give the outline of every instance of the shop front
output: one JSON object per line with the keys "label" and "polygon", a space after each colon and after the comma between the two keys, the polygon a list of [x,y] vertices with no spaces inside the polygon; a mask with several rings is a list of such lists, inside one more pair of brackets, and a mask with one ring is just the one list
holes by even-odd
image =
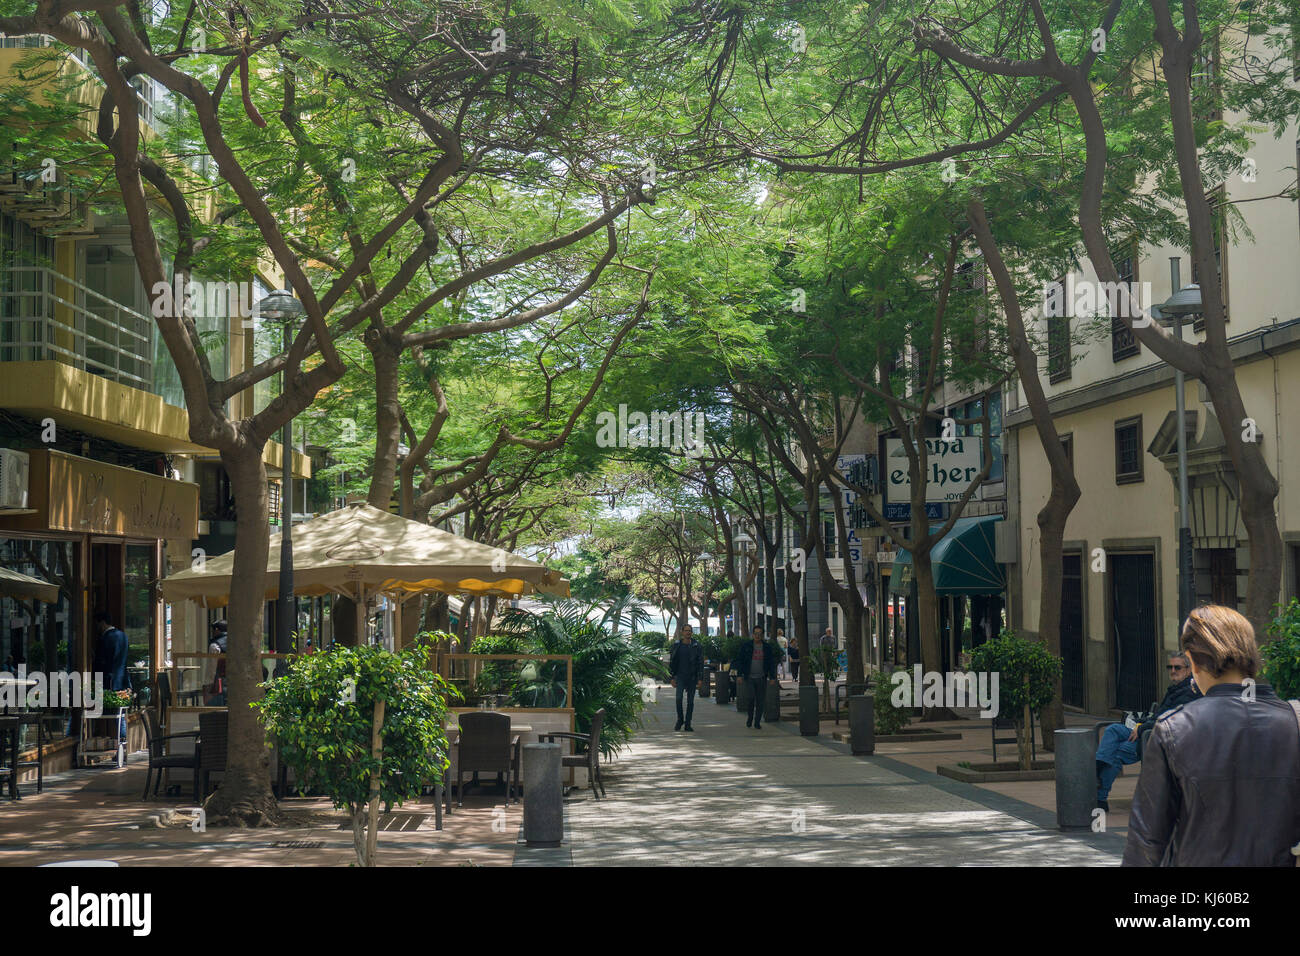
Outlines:
{"label": "shop front", "polygon": [[[198,486],[49,449],[32,449],[29,454],[28,506],[19,513],[0,513],[0,566],[44,580],[58,588],[57,600],[46,604],[7,596],[0,599],[0,666],[12,673],[91,673],[98,633],[94,620],[101,610],[128,638],[127,674],[133,691],[147,698],[153,676],[167,655],[167,616],[156,585],[167,550],[187,555],[198,528]],[[80,711],[67,700],[52,701],[42,709],[48,772],[73,765],[72,738],[80,730]],[[130,744],[144,746],[133,728]]]}

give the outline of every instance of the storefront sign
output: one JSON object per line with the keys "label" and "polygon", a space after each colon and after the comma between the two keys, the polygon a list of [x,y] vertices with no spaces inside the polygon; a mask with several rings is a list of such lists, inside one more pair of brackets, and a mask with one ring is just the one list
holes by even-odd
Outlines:
{"label": "storefront sign", "polygon": [[198,486],[51,450],[32,450],[32,505],[40,513],[29,518],[13,520],[12,525],[26,527],[84,533],[117,535],[129,537],[190,541],[198,535]]}
{"label": "storefront sign", "polygon": [[[911,518],[911,505],[907,503],[894,503],[886,502],[883,506],[883,517],[890,522],[909,522]],[[926,503],[925,512],[927,518],[933,520],[940,520],[944,518],[944,505],[940,503]]]}
{"label": "storefront sign", "polygon": [[[926,480],[926,502],[933,503],[957,501],[981,473],[981,441],[973,436],[949,439],[936,438],[925,440],[927,453]],[[902,439],[889,439],[886,443],[886,458],[884,472],[887,502],[909,502],[911,494],[910,464]]]}

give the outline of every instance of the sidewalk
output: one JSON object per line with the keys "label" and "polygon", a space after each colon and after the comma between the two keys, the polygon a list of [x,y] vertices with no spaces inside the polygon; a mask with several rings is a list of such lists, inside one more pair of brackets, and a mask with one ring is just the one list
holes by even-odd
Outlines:
{"label": "sidewalk", "polygon": [[[142,752],[121,769],[80,769],[47,777],[43,794],[24,786],[20,802],[0,801],[0,866],[29,866],[65,860],[111,860],[123,866],[355,866],[351,829],[344,811],[335,811],[326,799],[289,798],[279,805],[302,826],[256,829],[211,828],[198,833],[183,825],[160,827],[150,817],[168,810],[187,810],[195,806],[186,787],[186,796],[141,801],[145,772]],[[378,843],[380,866],[512,865],[522,818],[521,804],[511,804],[502,819],[503,798],[491,789],[480,795],[470,790],[463,807],[444,817],[444,830],[436,831],[432,797],[408,804],[385,816]]]}
{"label": "sidewalk", "polygon": [[573,865],[1073,865],[1106,866],[1119,864],[1124,837],[1116,832],[1065,834],[1055,828],[1054,808],[1045,811],[1041,793],[1002,792],[1022,785],[976,787],[935,775],[926,766],[956,753],[956,760],[977,758],[975,741],[931,743],[932,752],[911,753],[922,745],[883,745],[873,757],[851,757],[847,746],[830,739],[835,724],[824,720],[820,737],[803,738],[793,723],[765,723],[761,731],[749,729],[733,704],[718,706],[713,698],[697,699],[693,734],[674,732],[675,712],[672,689],[660,686],[656,701],[647,708],[645,725],[626,752],[606,770],[607,799],[574,801],[569,805],[567,846]]}

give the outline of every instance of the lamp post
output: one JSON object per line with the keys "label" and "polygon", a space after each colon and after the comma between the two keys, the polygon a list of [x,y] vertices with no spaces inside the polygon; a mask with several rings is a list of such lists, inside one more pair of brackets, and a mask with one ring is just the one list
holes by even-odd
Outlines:
{"label": "lamp post", "polygon": [[[282,454],[281,468],[282,473],[281,512],[282,528],[277,601],[276,605],[275,650],[278,655],[292,652],[292,633],[296,618],[296,612],[293,581],[292,530],[293,498],[292,463],[292,417],[284,423],[281,436]],[[273,292],[257,304],[257,313],[259,317],[282,322],[283,346],[286,355],[291,345],[294,321],[306,311],[290,290],[280,289]],[[288,370],[287,365],[282,375],[282,395],[288,391]],[[283,657],[276,661],[276,675],[284,671]]]}
{"label": "lamp post", "polygon": [[[733,535],[732,541],[733,546],[738,548],[741,556],[751,560],[749,552],[751,548],[755,546],[755,540],[743,531]],[[748,612],[750,607],[748,587],[741,597],[740,602]],[[738,615],[734,615],[737,633],[742,633],[744,629]],[[750,614],[747,612],[744,624],[747,628],[750,623]],[[740,578],[744,579],[744,574],[742,570]]]}
{"label": "lamp post", "polygon": [[[1179,627],[1191,611],[1193,602],[1192,585],[1193,577],[1191,532],[1189,526],[1189,515],[1185,407],[1185,380],[1183,370],[1175,368],[1179,499],[1180,503],[1178,537]],[[1182,320],[1184,316],[1198,314],[1203,310],[1199,286],[1195,283],[1181,288],[1180,275],[1180,257],[1170,257],[1172,296],[1158,307],[1160,317],[1172,317],[1175,336],[1182,342]]]}

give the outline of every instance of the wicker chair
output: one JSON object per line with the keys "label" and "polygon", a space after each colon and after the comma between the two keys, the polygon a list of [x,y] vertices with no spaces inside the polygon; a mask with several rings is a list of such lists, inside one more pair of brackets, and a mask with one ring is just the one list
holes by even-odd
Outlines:
{"label": "wicker chair", "polygon": [[457,753],[456,789],[458,806],[463,806],[463,775],[467,772],[475,773],[484,772],[510,775],[507,793],[507,803],[514,798],[518,781],[520,735],[511,734],[511,721],[509,715],[487,712],[470,712],[459,715],[460,732]]}
{"label": "wicker chair", "polygon": [[600,736],[606,712],[602,707],[592,717],[589,734],[562,732],[548,733],[539,738],[544,742],[555,742],[561,739],[570,739],[585,746],[585,753],[562,756],[561,767],[583,767],[587,769],[593,795],[598,799],[606,794],[599,768]]}
{"label": "wicker chair", "polygon": [[[199,732],[193,732],[163,735],[159,718],[157,712],[151,708],[144,708],[144,720],[148,751],[148,767],[142,799],[148,800],[150,782],[154,783],[155,797],[163,779],[164,771],[168,769],[192,769],[194,776],[193,782],[195,799],[198,799],[200,748],[198,744]],[[164,746],[166,741],[181,738],[196,738],[195,753],[175,754],[166,754]],[[156,780],[152,777],[155,770],[158,772]]]}
{"label": "wicker chair", "polygon": [[199,713],[199,735],[201,743],[198,771],[202,778],[202,783],[199,800],[206,799],[209,790],[208,783],[211,772],[225,772],[227,764],[228,738],[228,713],[223,711]]}

